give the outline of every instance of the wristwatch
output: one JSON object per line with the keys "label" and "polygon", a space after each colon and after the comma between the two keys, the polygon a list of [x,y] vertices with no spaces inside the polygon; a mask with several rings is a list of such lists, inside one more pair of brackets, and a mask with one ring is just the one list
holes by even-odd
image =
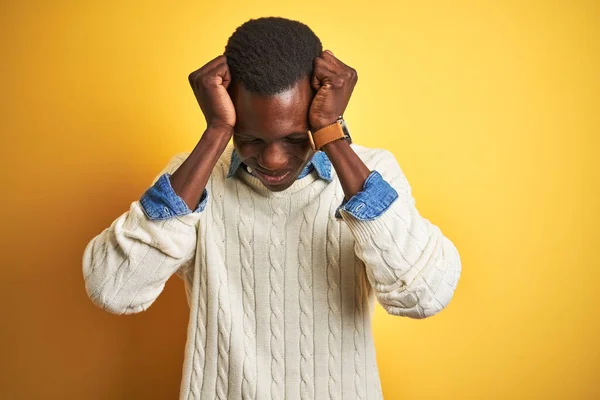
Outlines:
{"label": "wristwatch", "polygon": [[329,143],[336,140],[343,139],[347,140],[351,145],[352,141],[346,122],[341,115],[333,124],[324,127],[313,133],[309,130],[307,132],[311,146],[315,150],[320,150],[324,146]]}

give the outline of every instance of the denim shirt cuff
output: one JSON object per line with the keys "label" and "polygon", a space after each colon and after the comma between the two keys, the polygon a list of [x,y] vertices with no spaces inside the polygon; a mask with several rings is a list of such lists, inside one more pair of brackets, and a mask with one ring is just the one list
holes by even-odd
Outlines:
{"label": "denim shirt cuff", "polygon": [[[165,173],[157,180],[155,184],[144,193],[140,200],[143,210],[150,220],[162,220],[171,218],[175,216],[182,216],[192,213],[192,212],[182,198],[175,193],[170,182],[170,174]],[[199,204],[193,212],[195,213],[202,212],[207,205],[208,193],[204,188]]]}
{"label": "denim shirt cuff", "polygon": [[337,209],[335,215],[336,219],[342,219],[342,211],[347,212],[358,220],[367,221],[376,219],[384,213],[398,197],[396,190],[376,171],[372,171],[364,183],[362,191],[359,192],[346,201],[345,199]]}

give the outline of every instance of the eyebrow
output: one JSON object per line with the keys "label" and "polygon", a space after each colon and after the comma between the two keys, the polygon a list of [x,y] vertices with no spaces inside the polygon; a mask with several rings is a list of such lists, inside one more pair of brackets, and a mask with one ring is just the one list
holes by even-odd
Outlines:
{"label": "eyebrow", "polygon": [[305,131],[303,132],[293,132],[285,136],[285,137],[302,136],[303,136],[303,137],[307,135],[307,132]]}

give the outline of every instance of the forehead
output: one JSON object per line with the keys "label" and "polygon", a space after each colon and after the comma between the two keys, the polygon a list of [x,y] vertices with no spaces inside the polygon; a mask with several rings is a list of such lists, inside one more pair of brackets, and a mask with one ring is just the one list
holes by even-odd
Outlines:
{"label": "forehead", "polygon": [[235,131],[239,134],[248,134],[261,137],[265,136],[278,137],[297,132],[305,132],[308,128],[308,113],[312,99],[312,91],[308,79],[302,79],[293,87],[281,93],[270,96],[259,96],[246,91],[240,84],[231,89],[231,95],[236,111],[236,122]]}

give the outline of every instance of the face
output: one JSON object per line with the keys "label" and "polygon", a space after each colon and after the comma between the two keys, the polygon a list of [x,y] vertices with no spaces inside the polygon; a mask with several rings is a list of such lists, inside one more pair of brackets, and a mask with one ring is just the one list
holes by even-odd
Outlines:
{"label": "face", "polygon": [[271,191],[282,191],[291,186],[297,178],[314,153],[310,145],[307,134],[309,127],[308,115],[313,96],[313,92],[308,79],[302,79],[291,89],[273,96],[259,96],[251,94],[238,84],[234,84],[230,89],[230,94],[236,110],[236,124],[234,128],[234,145],[243,163],[252,168],[256,177]]}

